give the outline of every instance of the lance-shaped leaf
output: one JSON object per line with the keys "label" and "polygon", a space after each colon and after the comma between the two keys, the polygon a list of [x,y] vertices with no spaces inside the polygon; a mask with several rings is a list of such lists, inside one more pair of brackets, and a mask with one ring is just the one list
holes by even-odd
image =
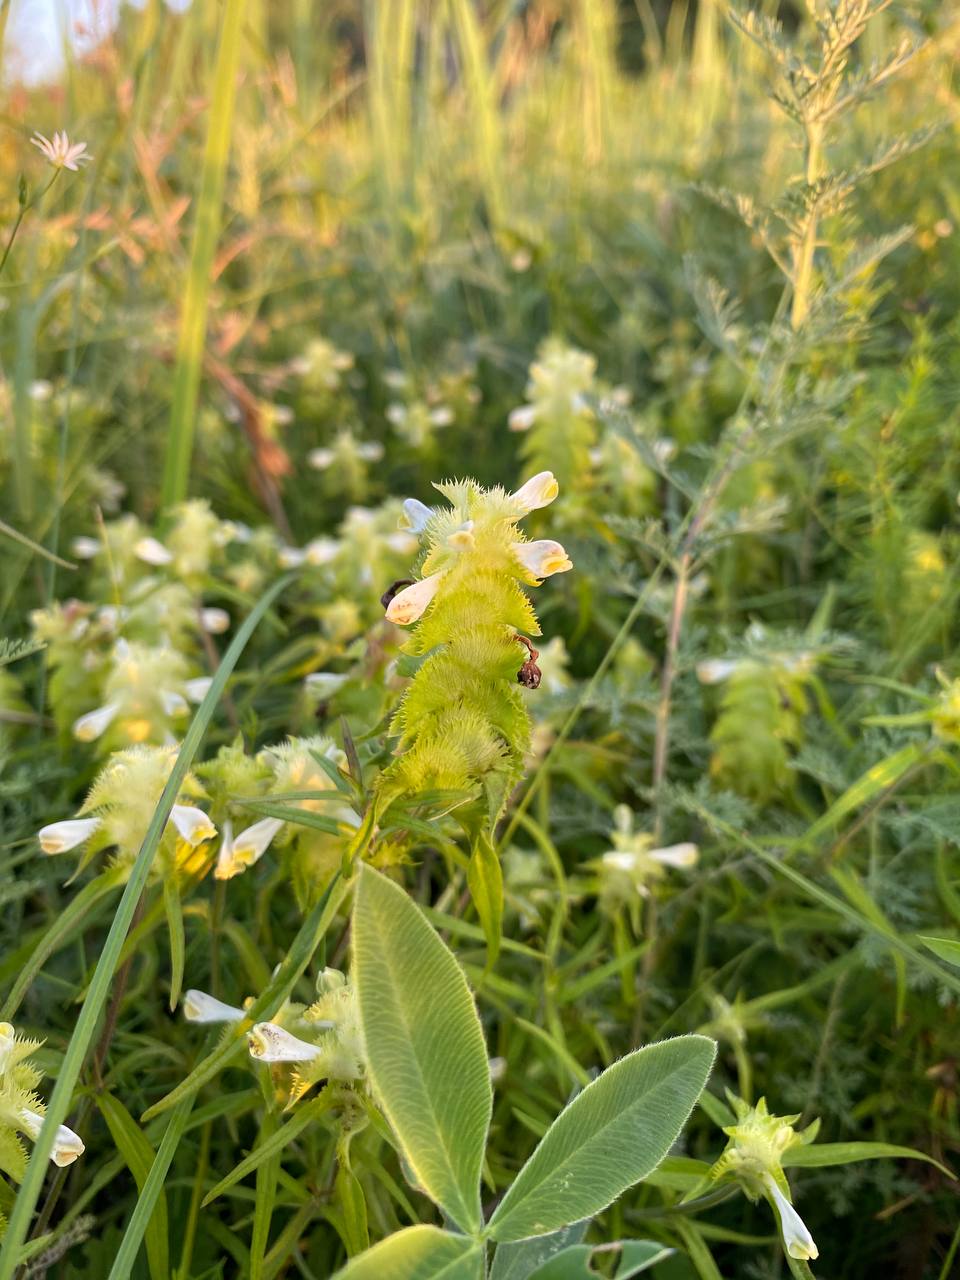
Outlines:
{"label": "lance-shaped leaf", "polygon": [[334,1280],[481,1280],[483,1272],[482,1248],[477,1242],[463,1236],[453,1235],[428,1225],[418,1225],[398,1232],[357,1257],[338,1273]]}
{"label": "lance-shaped leaf", "polygon": [[679,1134],[709,1076],[716,1049],[714,1041],[691,1034],[648,1046],[616,1062],[580,1093],[557,1118],[504,1197],[490,1222],[492,1236],[502,1242],[543,1235],[602,1211],[628,1187],[641,1180],[660,1163]]}
{"label": "lance-shaped leaf", "polygon": [[[528,1280],[594,1280],[599,1273],[591,1267],[591,1258],[604,1256],[613,1246],[596,1246],[577,1244],[566,1249],[534,1271],[530,1273]],[[630,1280],[663,1261],[674,1253],[673,1249],[658,1242],[637,1240],[620,1242],[620,1258],[612,1280]]]}
{"label": "lance-shaped leaf", "polygon": [[377,1098],[398,1139],[413,1177],[458,1227],[475,1232],[481,1226],[480,1175],[492,1107],[492,1090],[487,1055],[479,1018],[464,975],[454,957],[404,891],[376,871],[360,867],[353,918],[354,975],[370,1078]]}

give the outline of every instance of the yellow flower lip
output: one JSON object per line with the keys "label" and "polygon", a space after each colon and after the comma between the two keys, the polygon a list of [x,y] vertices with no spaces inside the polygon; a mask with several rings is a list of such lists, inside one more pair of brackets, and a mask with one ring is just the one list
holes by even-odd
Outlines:
{"label": "yellow flower lip", "polygon": [[562,545],[554,540],[545,539],[530,542],[513,544],[513,552],[524,569],[537,579],[543,579],[554,574],[571,570],[573,565]]}

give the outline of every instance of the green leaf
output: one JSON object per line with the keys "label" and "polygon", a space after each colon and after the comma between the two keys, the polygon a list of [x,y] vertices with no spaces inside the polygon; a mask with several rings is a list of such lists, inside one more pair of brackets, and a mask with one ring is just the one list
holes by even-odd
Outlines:
{"label": "green leaf", "polygon": [[353,917],[354,973],[361,1020],[373,1090],[399,1141],[413,1176],[458,1226],[473,1232],[481,1227],[480,1176],[492,1106],[492,1090],[487,1054],[480,1022],[466,979],[455,959],[405,892],[384,876],[364,865],[360,866]]}
{"label": "green leaf", "polygon": [[[257,800],[248,800],[243,803],[245,808],[260,816],[279,819],[297,825],[335,835],[353,834],[355,829],[342,821],[324,816],[313,811],[286,804]],[[331,792],[329,796],[334,797],[336,793]]]}
{"label": "green leaf", "polygon": [[498,1206],[490,1225],[494,1240],[516,1240],[543,1234],[600,1212],[628,1188],[656,1168],[678,1136],[709,1076],[717,1045],[704,1036],[689,1035],[658,1043],[634,1052],[608,1068],[562,1111]]}
{"label": "green leaf", "polygon": [[[594,1255],[601,1256],[615,1246],[608,1245],[600,1246],[578,1244],[568,1248],[529,1274],[529,1280],[595,1280],[599,1273],[592,1269],[590,1264]],[[674,1249],[654,1241],[620,1241],[621,1256],[612,1280],[630,1280],[673,1254]]]}
{"label": "green leaf", "polygon": [[173,1012],[178,1005],[182,988],[185,958],[185,939],[182,907],[176,873],[165,876],[163,888],[163,898],[168,927],[171,962],[169,1009]]}
{"label": "green leaf", "polygon": [[809,1146],[798,1146],[787,1149],[780,1159],[784,1167],[827,1167],[874,1159],[893,1158],[913,1159],[930,1163],[951,1178],[957,1177],[949,1168],[926,1153],[912,1148],[880,1142],[851,1141],[834,1143],[816,1143]]}
{"label": "green leaf", "polygon": [[131,1274],[141,1242],[149,1231],[156,1204],[162,1199],[164,1182],[180,1140],[186,1129],[194,1099],[190,1097],[181,1101],[171,1114],[158,1150],[144,1182],[111,1267],[108,1280],[123,1280]]}
{"label": "green leaf", "polygon": [[839,823],[844,817],[863,806],[895,783],[914,765],[922,760],[928,749],[927,743],[914,742],[872,766],[834,802],[826,812],[810,826],[799,842],[802,847],[810,846]]}
{"label": "green leaf", "polygon": [[[280,1163],[279,1150],[273,1150],[268,1158],[258,1165],[255,1183],[255,1198],[250,1251],[250,1280],[263,1280],[270,1228],[276,1197]],[[266,1145],[275,1134],[279,1119],[269,1111],[264,1116],[261,1126],[259,1143]]]}
{"label": "green leaf", "polygon": [[954,965],[960,966],[960,941],[949,939],[918,935],[919,940],[931,951],[940,958]]}
{"label": "green leaf", "polygon": [[298,1108],[293,1117],[272,1135],[261,1143],[207,1193],[202,1202],[204,1207],[259,1167],[263,1162],[281,1151],[310,1124],[316,1120],[334,1104],[331,1096],[324,1094]]}
{"label": "green leaf", "polygon": [[344,1240],[349,1256],[359,1254],[369,1246],[369,1237],[365,1197],[361,1186],[356,1176],[346,1164],[341,1163],[335,1179],[335,1192],[342,1213],[344,1232]]}
{"label": "green leaf", "polygon": [[[97,1096],[96,1100],[113,1140],[134,1178],[138,1191],[142,1193],[149,1173],[155,1159],[154,1149],[122,1103],[108,1092]],[[168,1221],[166,1200],[161,1189],[157,1197],[157,1202],[145,1231],[144,1238],[150,1272],[154,1280],[168,1280],[169,1273],[168,1256]]]}
{"label": "green leaf", "polygon": [[482,1249],[478,1243],[466,1237],[449,1234],[431,1226],[419,1225],[398,1232],[347,1264],[337,1275],[335,1280],[481,1280],[483,1269]]}
{"label": "green leaf", "polygon": [[583,1220],[549,1235],[519,1242],[501,1244],[497,1246],[489,1280],[525,1280],[552,1258],[582,1241],[589,1223]]}
{"label": "green leaf", "polygon": [[487,835],[481,832],[474,845],[467,871],[467,883],[484,932],[488,950],[487,965],[491,968],[495,963],[500,950],[504,897],[502,869],[496,851]]}
{"label": "green leaf", "polygon": [[78,891],[39,935],[36,945],[27,958],[17,961],[16,968],[17,978],[0,1014],[1,1020],[8,1021],[14,1017],[24,996],[50,956],[70,938],[96,904],[104,897],[122,885],[124,871],[111,867],[97,876]]}

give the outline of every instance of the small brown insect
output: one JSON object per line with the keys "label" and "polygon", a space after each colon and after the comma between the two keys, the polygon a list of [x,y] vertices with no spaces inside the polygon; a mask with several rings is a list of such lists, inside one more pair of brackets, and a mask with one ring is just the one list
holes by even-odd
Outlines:
{"label": "small brown insect", "polygon": [[534,647],[529,639],[517,633],[515,639],[525,647],[528,653],[528,658],[522,665],[517,673],[517,682],[530,689],[537,689],[541,683],[542,673],[536,662],[540,652]]}
{"label": "small brown insect", "polygon": [[383,608],[386,609],[399,591],[408,586],[413,585],[414,580],[410,579],[399,579],[392,583],[384,592],[380,597],[380,601]]}

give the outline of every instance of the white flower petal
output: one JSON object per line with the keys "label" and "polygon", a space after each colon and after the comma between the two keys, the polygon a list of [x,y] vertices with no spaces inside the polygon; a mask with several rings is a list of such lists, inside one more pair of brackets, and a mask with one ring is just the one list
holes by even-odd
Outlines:
{"label": "white flower petal", "polygon": [[226,610],[216,607],[206,607],[200,610],[200,619],[203,630],[210,634],[221,634],[227,631],[231,624],[230,614]]}
{"label": "white flower petal", "polygon": [[303,550],[307,563],[316,566],[323,566],[332,562],[339,553],[340,545],[335,539],[321,537],[310,541]]}
{"label": "white flower petal", "polygon": [[319,1056],[322,1051],[316,1046],[299,1039],[278,1025],[270,1022],[263,1022],[255,1025],[248,1034],[247,1038],[251,1056],[264,1062],[298,1062],[311,1060]]}
{"label": "white flower petal", "polygon": [[57,1130],[51,1157],[52,1162],[58,1167],[66,1167],[73,1163],[85,1150],[85,1144],[76,1133],[64,1125],[60,1125]]}
{"label": "white flower petal", "polygon": [[511,411],[508,417],[508,429],[513,432],[524,432],[530,429],[536,419],[537,413],[535,405],[525,404]]}
{"label": "white flower petal", "polygon": [[386,619],[398,625],[408,625],[418,620],[423,614],[433,599],[440,584],[443,573],[438,571],[403,589],[393,597],[386,609]]}
{"label": "white flower petal", "polygon": [[214,879],[227,880],[241,873],[245,868],[233,859],[233,830],[231,821],[229,818],[224,821],[221,834],[221,841],[216,866],[214,870]]}
{"label": "white flower petal", "polygon": [[636,868],[636,857],[631,851],[611,850],[603,854],[602,860],[603,866],[627,873],[632,873]]}
{"label": "white flower petal", "polygon": [[0,1022],[0,1080],[4,1073],[8,1062],[16,1043],[15,1029],[10,1022]]}
{"label": "white flower petal", "polygon": [[[79,1136],[66,1126],[60,1125],[57,1130],[50,1159],[59,1167],[64,1167],[74,1162],[84,1151],[85,1147]],[[22,1108],[19,1117],[20,1127],[35,1142],[43,1126],[44,1116],[28,1108]]]}
{"label": "white flower petal", "polygon": [[38,837],[42,851],[46,854],[51,855],[68,851],[85,842],[101,826],[101,820],[98,816],[90,818],[77,818],[48,824],[39,830]]}
{"label": "white flower petal", "polygon": [[236,836],[233,841],[233,856],[247,866],[251,866],[261,857],[284,824],[282,820],[268,817],[261,820],[247,828]]}
{"label": "white flower petal", "polygon": [[216,836],[217,830],[205,812],[195,806],[175,804],[172,809],[170,817],[181,837],[189,844],[195,847],[204,841]]}
{"label": "white flower petal", "polygon": [[229,1005],[206,993],[195,989],[190,989],[185,993],[182,1004],[183,1015],[188,1021],[203,1024],[241,1021],[245,1015],[243,1010]]}
{"label": "white flower petal", "polygon": [[203,701],[212,684],[213,680],[212,676],[200,677],[186,681],[185,685],[185,689],[187,697],[193,703],[198,704]]}
{"label": "white flower petal", "polygon": [[299,548],[283,546],[278,550],[278,562],[282,568],[293,568],[298,567],[303,564],[306,557],[306,552]]}
{"label": "white flower petal", "polygon": [[100,737],[114,719],[119,710],[119,705],[115,703],[110,703],[80,717],[73,723],[72,730],[74,737],[83,742],[90,742]]}
{"label": "white flower petal", "polygon": [[92,559],[100,552],[101,544],[98,539],[86,536],[78,536],[71,541],[71,552],[76,559]]}
{"label": "white flower petal", "polygon": [[553,473],[549,471],[543,471],[533,476],[512,494],[513,501],[521,510],[525,514],[533,510],[542,508],[553,502],[559,493],[559,486]]}
{"label": "white flower petal", "polygon": [[139,540],[134,547],[134,553],[138,559],[153,566],[162,566],[170,563],[173,559],[172,553],[157,539],[150,535]]}
{"label": "white flower petal", "polygon": [[698,664],[696,668],[696,674],[699,681],[703,684],[710,685],[719,683],[727,679],[737,668],[739,664],[737,660],[719,659],[708,659]]}
{"label": "white flower petal", "polygon": [[311,467],[318,470],[325,470],[331,466],[335,460],[336,455],[333,449],[321,447],[308,452],[308,462]]}
{"label": "white flower petal", "polygon": [[516,557],[527,571],[537,579],[543,579],[557,573],[569,571],[573,566],[562,545],[558,542],[548,539],[522,543],[512,543],[512,549]]}
{"label": "white flower petal", "polygon": [[773,1200],[780,1219],[781,1230],[787,1253],[791,1258],[808,1261],[818,1259],[819,1252],[811,1234],[797,1211],[783,1193],[772,1175],[768,1173],[764,1179],[764,1183]]}
{"label": "white flower petal", "polygon": [[186,699],[176,691],[160,690],[160,697],[165,713],[169,716],[179,716],[188,713],[189,707]]}
{"label": "white flower petal", "polygon": [[409,530],[418,534],[424,530],[434,514],[432,509],[416,499],[409,498],[403,501],[403,513],[399,522],[401,529]]}
{"label": "white flower petal", "polygon": [[341,673],[325,672],[312,672],[305,677],[304,684],[308,690],[323,701],[331,697],[348,681],[349,676]]}
{"label": "white flower petal", "polygon": [[648,856],[663,864],[678,868],[688,868],[697,864],[698,858],[698,847],[695,843],[687,842],[651,850]]}

